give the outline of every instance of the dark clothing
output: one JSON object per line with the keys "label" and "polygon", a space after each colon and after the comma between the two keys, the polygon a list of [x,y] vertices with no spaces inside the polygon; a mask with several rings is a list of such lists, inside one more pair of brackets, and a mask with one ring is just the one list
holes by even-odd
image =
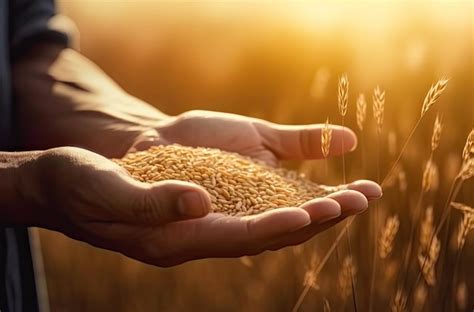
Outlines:
{"label": "dark clothing", "polygon": [[[50,23],[55,14],[54,0],[0,0],[0,151],[7,151],[16,149],[14,138],[15,131],[14,126],[14,102],[11,84],[11,64],[16,59],[35,42],[42,41],[53,41],[67,45],[68,38],[65,33],[57,29],[55,23]],[[34,276],[27,228],[7,228],[1,226],[3,220],[0,220],[0,310],[13,312],[22,311],[38,311]]]}

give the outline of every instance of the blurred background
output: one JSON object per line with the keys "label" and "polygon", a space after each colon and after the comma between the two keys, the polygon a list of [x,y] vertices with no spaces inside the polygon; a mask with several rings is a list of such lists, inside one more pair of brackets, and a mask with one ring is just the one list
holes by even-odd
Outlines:
{"label": "blurred background", "polygon": [[[59,0],[59,11],[75,21],[80,32],[81,52],[94,61],[128,92],[152,104],[167,114],[177,114],[194,108],[238,113],[287,124],[324,122],[327,117],[334,123],[340,123],[337,107],[337,82],[340,75],[347,73],[350,82],[347,124],[356,130],[355,104],[358,93],[364,93],[369,103],[367,126],[360,135],[360,148],[347,157],[347,173],[350,180],[361,178],[376,179],[375,157],[376,149],[371,104],[373,88],[378,85],[386,91],[385,121],[381,141],[381,173],[386,173],[419,116],[423,100],[432,83],[444,76],[450,79],[447,90],[420,125],[402,160],[408,186],[401,196],[397,184],[384,191],[386,197],[377,205],[383,221],[388,215],[399,214],[401,223],[394,251],[390,257],[380,262],[377,277],[376,308],[386,310],[396,291],[395,281],[408,238],[409,223],[404,221],[418,197],[424,163],[428,158],[435,111],[441,112],[445,124],[440,148],[435,157],[439,174],[438,190],[427,197],[422,206],[433,205],[436,218],[441,214],[449,187],[459,168],[461,151],[474,120],[473,87],[473,3],[469,1],[239,1],[119,1]],[[330,230],[303,245],[250,258],[202,260],[166,269],[152,267],[69,239],[57,233],[40,230],[51,311],[223,311],[290,311],[302,290],[305,272],[324,255],[336,235]],[[341,262],[348,248],[341,243],[338,259],[333,256],[318,278],[316,289],[311,289],[301,306],[301,311],[322,311],[326,300],[334,311],[352,310],[352,300],[340,295],[338,288]],[[356,287],[360,307],[366,307],[370,268],[372,237],[367,229],[368,215],[358,217],[352,231],[353,262],[357,268]],[[461,290],[456,304],[459,311],[471,310],[474,306],[474,240],[471,234],[462,255],[460,273]],[[342,182],[341,159],[330,159],[327,174],[324,161],[287,164],[323,184],[337,184]],[[472,179],[466,182],[456,200],[474,206]],[[432,290],[419,310],[434,311]],[[453,210],[452,229],[456,227],[462,215]],[[389,137],[397,153],[389,150]]]}

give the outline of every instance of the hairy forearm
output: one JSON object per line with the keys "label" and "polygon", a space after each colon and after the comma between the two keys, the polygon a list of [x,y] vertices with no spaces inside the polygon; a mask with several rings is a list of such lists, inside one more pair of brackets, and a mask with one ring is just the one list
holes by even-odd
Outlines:
{"label": "hairy forearm", "polygon": [[0,224],[5,225],[34,225],[38,223],[38,219],[33,206],[29,204],[25,197],[25,193],[29,192],[27,187],[29,183],[24,183],[25,176],[21,172],[21,168],[26,164],[35,160],[42,152],[33,151],[35,152],[26,152],[14,153],[0,152]]}
{"label": "hairy forearm", "polygon": [[155,128],[168,117],[144,102],[127,94],[119,86],[94,64],[74,50],[48,44],[41,44],[34,47],[31,53],[17,60],[13,67],[13,85],[17,102],[18,137],[20,148],[27,149],[44,149],[58,146],[69,145],[83,147],[100,153],[107,156],[117,157],[126,152],[135,138],[146,130]]}

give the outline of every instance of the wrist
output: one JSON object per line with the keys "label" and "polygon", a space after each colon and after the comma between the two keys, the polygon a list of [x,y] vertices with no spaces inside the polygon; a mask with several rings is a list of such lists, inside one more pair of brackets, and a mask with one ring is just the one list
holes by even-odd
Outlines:
{"label": "wrist", "polygon": [[0,152],[0,223],[4,225],[24,225],[29,226],[38,224],[36,207],[29,202],[25,196],[26,186],[24,181],[30,179],[24,175],[23,168],[35,160],[42,152],[33,151],[35,152],[24,152],[16,153]]}

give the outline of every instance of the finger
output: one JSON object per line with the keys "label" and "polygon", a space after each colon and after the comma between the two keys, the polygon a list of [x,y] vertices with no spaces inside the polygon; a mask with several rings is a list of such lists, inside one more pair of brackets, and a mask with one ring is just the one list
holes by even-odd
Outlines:
{"label": "finger", "polygon": [[365,195],[357,191],[353,190],[343,190],[328,195],[327,197],[334,200],[338,202],[341,207],[341,213],[343,216],[347,216],[356,214],[360,214],[366,210],[368,206],[368,201]]}
{"label": "finger", "polygon": [[377,199],[381,197],[383,193],[381,188],[380,185],[372,181],[368,180],[359,180],[351,183],[347,185],[348,189],[357,191],[365,195],[365,196],[369,201]]}
{"label": "finger", "polygon": [[159,145],[162,144],[167,144],[168,142],[163,139],[163,138],[159,136],[156,130],[149,130],[142,133],[136,138],[135,139],[131,147],[127,152],[128,153],[146,150],[153,146]]}
{"label": "finger", "polygon": [[329,219],[327,222],[315,222],[295,232],[280,238],[269,247],[270,250],[275,250],[294,245],[300,244],[310,239],[315,235],[333,226],[343,220],[350,215],[362,213],[367,208],[368,204],[366,197],[361,193],[351,190],[346,191],[341,191],[331,194],[326,197],[327,200],[335,201],[340,207],[341,211],[341,215],[337,217]]}
{"label": "finger", "polygon": [[311,220],[311,224],[320,224],[336,218],[341,216],[341,207],[338,202],[330,198],[317,198],[307,202],[303,204],[300,208],[304,209],[310,216]]}
{"label": "finger", "polygon": [[[274,124],[266,123],[257,123],[256,126],[263,140],[264,145],[268,148],[281,159],[316,159],[323,158],[321,147],[321,133],[324,125],[320,124],[295,126]],[[339,155],[352,151],[357,147],[357,138],[354,132],[350,128],[333,125],[329,125],[332,130],[332,136],[329,153],[330,156]]]}
{"label": "finger", "polygon": [[308,213],[299,208],[282,208],[276,210],[263,213],[257,216],[239,218],[220,214],[211,214],[201,219],[170,223],[161,228],[147,234],[148,239],[141,244],[134,247],[133,257],[145,262],[156,265],[167,266],[184,262],[189,260],[213,257],[236,257],[244,255],[255,254],[264,251],[269,241],[286,233],[292,232],[305,226],[311,222]]}
{"label": "finger", "polygon": [[172,222],[203,217],[211,210],[211,202],[209,194],[201,187],[195,184],[181,181],[169,180],[159,182],[151,184],[137,182],[130,178],[130,180],[125,181],[120,189],[117,189],[117,207],[112,207],[116,213],[116,221],[146,225],[160,225]]}

